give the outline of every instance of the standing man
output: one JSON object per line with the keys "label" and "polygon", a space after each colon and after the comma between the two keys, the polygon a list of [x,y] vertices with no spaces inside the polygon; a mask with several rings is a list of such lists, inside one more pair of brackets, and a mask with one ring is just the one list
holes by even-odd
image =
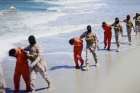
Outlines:
{"label": "standing man", "polygon": [[[83,40],[81,38],[77,37],[75,38],[73,38],[69,40],[69,44],[72,45],[74,45],[74,50],[73,51],[74,55],[75,67],[76,69],[80,69],[81,68],[82,70],[84,62],[84,61],[81,55],[82,54],[83,46]],[[78,60],[79,62],[80,60],[81,65],[79,66]]]}
{"label": "standing man", "polygon": [[20,77],[22,76],[25,82],[26,86],[26,92],[29,92],[31,90],[30,85],[30,74],[29,67],[27,62],[27,58],[26,54],[23,49],[20,48],[14,49],[9,50],[9,56],[16,57],[16,61],[17,59],[16,64],[14,75],[14,93],[19,93],[20,81]]}
{"label": "standing man", "polygon": [[38,46],[37,48],[36,40],[35,36],[31,35],[31,37],[30,35],[28,39],[29,43],[29,46],[28,46],[24,49],[26,52],[29,60],[31,64],[30,66],[31,80],[31,87],[33,92],[35,92],[35,87],[36,83],[35,85],[36,75],[38,71],[40,74],[46,82],[48,85],[48,89],[50,86],[50,81],[48,80],[47,73],[47,69],[45,64],[42,60],[40,54]]}
{"label": "standing man", "polygon": [[81,39],[85,38],[86,44],[86,65],[88,69],[88,51],[90,51],[91,52],[95,62],[95,67],[97,65],[98,61],[97,60],[97,56],[95,50],[96,52],[97,44],[97,38],[95,33],[93,33],[90,25],[87,26],[87,31],[83,33],[80,37]]}
{"label": "standing man", "polygon": [[117,47],[116,53],[117,52],[121,51],[119,50],[120,46],[119,37],[122,32],[123,32],[122,27],[120,24],[119,18],[117,17],[116,16],[115,21],[111,26],[115,27],[114,28],[115,34],[115,39]]}
{"label": "standing man", "polygon": [[139,31],[140,33],[140,14],[139,13],[135,13],[137,14],[132,18],[135,20],[135,28],[136,36]]}
{"label": "standing man", "polygon": [[130,15],[127,15],[125,20],[122,21],[126,23],[126,25],[127,33],[129,45],[131,45],[132,40],[131,37],[132,27],[134,29],[133,23],[132,23]]}
{"label": "standing man", "polygon": [[112,33],[111,29],[112,29],[110,25],[106,24],[106,22],[103,22],[102,25],[102,27],[104,31],[104,49],[108,48],[106,49],[109,50],[110,50],[111,42],[112,37]]}

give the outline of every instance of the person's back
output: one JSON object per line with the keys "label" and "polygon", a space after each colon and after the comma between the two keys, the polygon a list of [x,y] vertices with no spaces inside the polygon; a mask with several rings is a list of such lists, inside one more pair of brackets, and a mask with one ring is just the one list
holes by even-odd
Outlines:
{"label": "person's back", "polygon": [[74,47],[79,47],[83,46],[83,40],[77,37],[76,39],[75,37]]}
{"label": "person's back", "polygon": [[111,33],[111,26],[106,24],[106,25],[103,26],[103,28],[106,34],[107,33]]}
{"label": "person's back", "polygon": [[[17,54],[16,59],[17,59],[16,66],[17,64],[19,68],[20,65],[20,68],[24,68],[25,65],[28,66],[27,62],[27,58],[26,54],[23,49],[19,48],[17,48],[16,51],[16,56]],[[24,66],[23,67],[23,65],[24,65]]]}
{"label": "person's back", "polygon": [[81,52],[83,47],[83,40],[77,37],[78,38],[74,38],[74,52]]}
{"label": "person's back", "polygon": [[110,50],[111,43],[112,35],[112,30],[111,32],[112,29],[110,25],[109,25],[105,22],[103,22],[102,25],[102,27],[104,31],[104,48],[105,50],[107,46],[107,50]]}

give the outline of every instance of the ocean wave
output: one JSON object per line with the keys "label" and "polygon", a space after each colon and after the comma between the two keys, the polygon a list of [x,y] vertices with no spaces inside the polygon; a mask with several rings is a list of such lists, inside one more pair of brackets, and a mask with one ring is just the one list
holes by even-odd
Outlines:
{"label": "ocean wave", "polygon": [[[116,8],[119,6],[112,5],[109,1],[107,2],[100,0],[30,0],[24,4],[22,4],[23,0],[20,2],[16,0],[13,1],[17,1],[15,7],[16,5],[17,10],[19,9],[20,11],[16,11],[15,13],[7,12],[0,11],[0,22],[1,20],[0,26],[1,30],[0,31],[0,43],[2,44],[0,47],[1,51],[6,51],[11,47],[13,47],[13,43],[19,42],[22,40],[26,40],[29,35],[33,34],[37,36],[38,37],[45,37],[50,36],[67,33],[70,33],[77,30],[81,30],[85,29],[87,24],[91,24],[92,26],[94,23],[94,27],[98,30],[101,30],[101,22],[100,24],[99,21],[106,19],[113,20],[113,17],[118,16],[120,16],[121,13],[118,12],[118,15],[114,14],[116,10],[119,11],[120,9]],[[129,11],[130,13],[131,9],[136,7],[129,7],[128,10],[122,11],[124,12]],[[9,6],[8,7],[12,4],[15,5],[9,0],[10,4],[4,3]],[[38,11],[38,8],[39,9],[45,9],[42,11]],[[123,5],[121,8],[125,9]],[[111,10],[110,7],[114,7]],[[37,12],[34,12],[34,10],[37,10]],[[97,23],[98,27],[95,27]],[[120,2],[118,1],[112,1],[115,2]],[[24,11],[24,9],[29,11]],[[1,2],[3,1],[0,1],[1,5],[2,4]],[[100,33],[101,35],[101,31],[99,31]]]}
{"label": "ocean wave", "polygon": [[8,9],[12,6],[15,6],[17,11],[47,11],[47,8],[56,6],[58,5],[46,2],[45,3],[43,2],[36,2],[33,0],[0,0],[0,10],[10,10]]}

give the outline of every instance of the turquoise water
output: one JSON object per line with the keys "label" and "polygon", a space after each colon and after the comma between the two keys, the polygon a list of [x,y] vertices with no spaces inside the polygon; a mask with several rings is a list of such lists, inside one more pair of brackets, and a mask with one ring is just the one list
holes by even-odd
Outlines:
{"label": "turquoise water", "polygon": [[45,2],[36,2],[33,0],[1,0],[0,3],[0,10],[8,9],[11,5],[17,6],[16,7],[18,12],[19,11],[46,11],[47,9],[47,8],[55,6],[58,6],[55,4],[51,4],[47,2],[43,3]]}
{"label": "turquoise water", "polygon": [[[36,35],[36,37],[47,37],[40,40],[39,41],[41,42],[41,46],[44,46],[45,53],[48,53],[47,58],[49,63],[53,65],[55,61],[50,61],[53,59],[55,54],[56,60],[60,58],[60,59],[71,60],[71,53],[72,49],[68,44],[68,42],[69,38],[79,34],[86,30],[85,27],[89,24],[93,25],[92,26],[94,32],[95,30],[97,34],[100,41],[101,43],[103,39],[103,33],[101,27],[102,20],[103,21],[107,21],[108,23],[112,23],[115,17],[119,17],[122,21],[128,13],[132,16],[134,16],[136,12],[140,12],[140,0],[106,0],[0,0],[0,53],[0,57],[6,56],[3,54],[8,52],[7,51],[11,48],[20,46],[21,43],[23,43],[23,40],[27,40],[27,37],[32,34]],[[8,87],[13,89],[13,84],[11,80],[11,75],[13,74],[15,65],[14,60],[10,60],[12,59],[6,57],[6,61],[2,61],[4,65],[3,67],[6,74],[7,86]],[[16,7],[16,11],[13,11],[9,9],[12,5]],[[58,37],[52,37],[58,35],[62,36],[61,35],[63,36],[58,39]],[[63,52],[65,52],[68,54],[63,56]],[[69,36],[70,34],[67,37],[67,32],[72,34]],[[76,31],[79,33],[73,33],[72,32]],[[17,43],[16,45],[14,44]]]}
{"label": "turquoise water", "polygon": [[[50,36],[57,35],[63,33],[67,33],[78,30],[83,32],[85,29],[86,25],[91,24],[93,28],[93,30],[97,32],[98,37],[102,40],[103,34],[102,36],[102,32],[101,25],[102,21],[106,21],[110,23],[112,23],[115,17],[119,17],[122,21],[128,13],[129,14],[133,16],[134,16],[136,12],[140,12],[140,1],[138,0],[133,1],[131,0],[101,0],[0,0],[0,41],[1,45],[0,48],[1,53],[2,53],[14,45],[11,44],[18,42],[22,40],[26,40],[29,35],[33,34],[37,36],[38,37]],[[9,10],[11,6],[15,6],[16,7],[16,11]]]}

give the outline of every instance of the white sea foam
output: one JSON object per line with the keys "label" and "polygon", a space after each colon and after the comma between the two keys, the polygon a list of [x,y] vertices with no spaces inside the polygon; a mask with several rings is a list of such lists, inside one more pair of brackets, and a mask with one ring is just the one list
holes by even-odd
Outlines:
{"label": "white sea foam", "polygon": [[[5,52],[10,48],[15,46],[11,45],[16,42],[20,42],[22,40],[26,40],[29,35],[33,34],[37,36],[38,37],[51,36],[60,34],[65,33],[69,33],[73,31],[85,29],[86,25],[88,24],[96,24],[95,20],[100,18],[95,18],[98,16],[93,16],[88,14],[97,14],[100,9],[101,8],[106,7],[109,5],[107,4],[101,0],[33,0],[36,2],[50,3],[58,5],[58,6],[49,7],[48,10],[49,11],[39,12],[31,12],[17,11],[17,12],[12,14],[11,12],[6,13],[0,12],[1,19],[2,21],[0,25],[1,27],[1,33],[2,31],[4,35],[1,35],[0,40],[1,45],[0,47],[1,55],[4,51]],[[94,26],[96,29],[100,27],[99,23],[98,25],[97,23],[97,27]],[[82,19],[82,14],[86,15]],[[75,21],[78,17],[77,16],[81,17],[79,19]],[[63,20],[63,17],[67,18],[65,19],[67,20]],[[73,23],[71,22],[75,22],[77,23],[76,25]],[[105,19],[108,15],[104,17]],[[94,21],[92,23],[91,19]],[[89,22],[87,21],[84,20],[89,20]],[[93,17],[94,18],[91,18],[89,17]],[[101,16],[99,15],[98,15],[99,17]],[[106,14],[109,12],[105,13]],[[101,30],[100,33],[101,35]]]}
{"label": "white sea foam", "polygon": [[[72,4],[84,3],[89,2],[93,2],[100,1],[102,0],[60,0],[56,1],[46,1],[53,4],[59,4],[63,5]],[[43,0],[42,0],[42,2],[46,2]],[[41,1],[39,0],[34,0],[37,1]]]}

